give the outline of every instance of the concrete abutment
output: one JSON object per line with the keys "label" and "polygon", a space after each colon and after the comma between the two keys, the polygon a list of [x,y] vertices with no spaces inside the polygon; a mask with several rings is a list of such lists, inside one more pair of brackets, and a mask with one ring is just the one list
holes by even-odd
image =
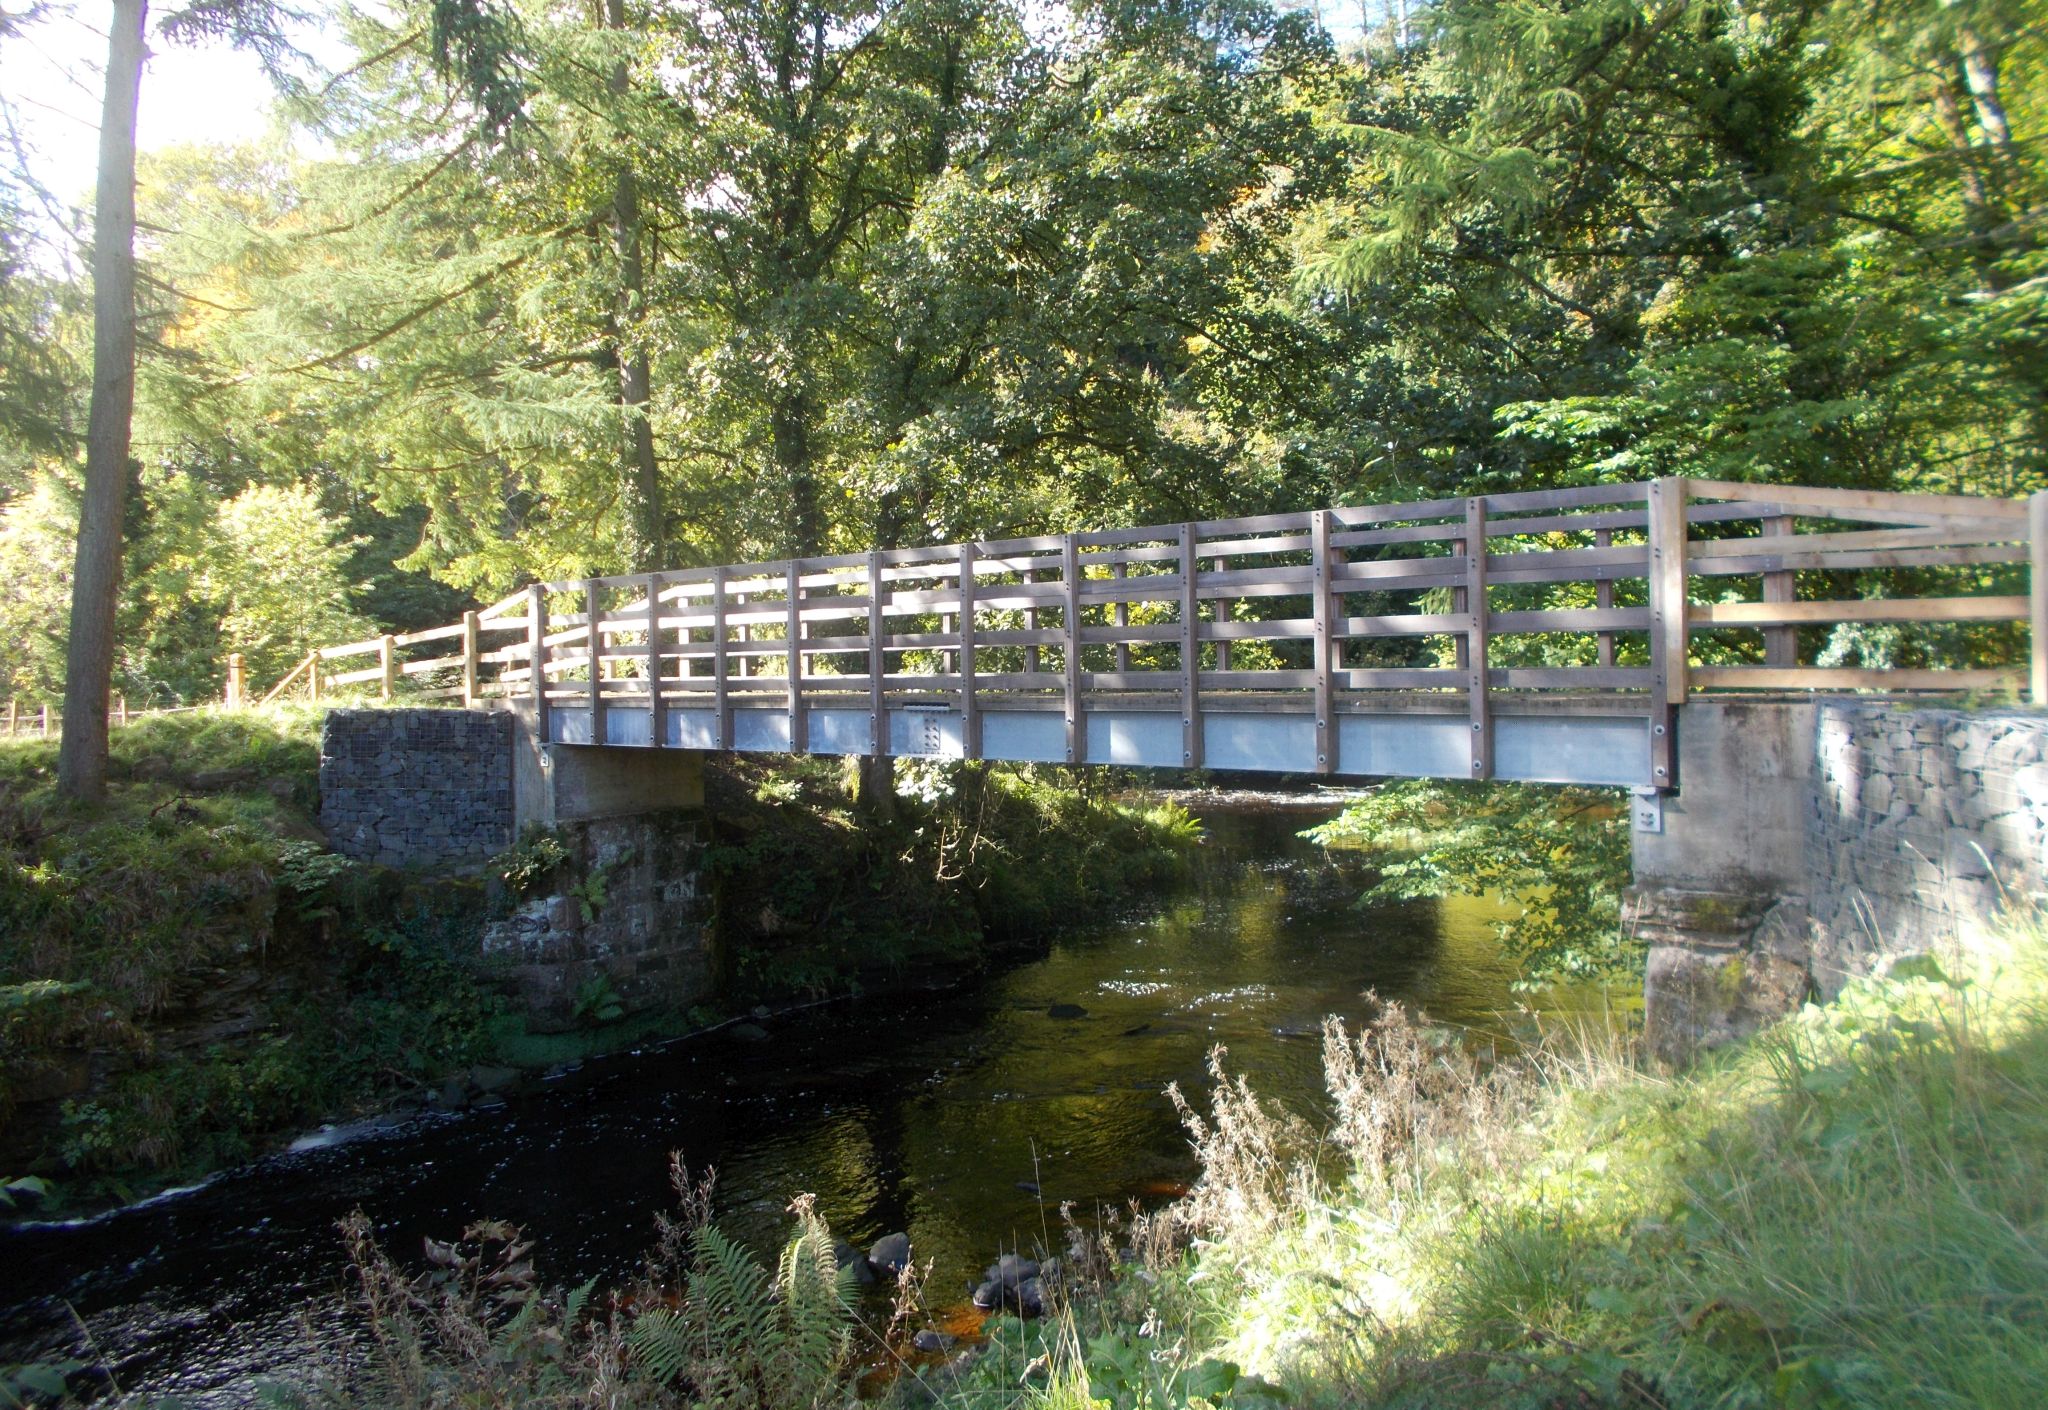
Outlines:
{"label": "concrete abutment", "polygon": [[710,906],[700,878],[705,837],[703,757],[698,751],[607,749],[539,743],[530,704],[526,710],[372,709],[330,711],[322,735],[321,820],[333,849],[358,860],[413,870],[474,871],[536,829],[545,829],[567,854],[559,866],[478,932],[479,954],[525,1007],[529,1026],[541,1031],[697,1004],[712,994]]}
{"label": "concrete abutment", "polygon": [[1647,1037],[1658,1056],[1674,1061],[1750,1033],[1811,997],[1826,999],[1891,955],[1954,953],[2013,904],[2030,902],[2048,889],[2048,715],[2020,710],[1974,711],[1867,699],[1771,701],[1693,699],[1679,710],[1680,791],[1664,803],[1661,831],[1634,833],[1634,877],[1623,918],[1649,946],[1644,989]]}

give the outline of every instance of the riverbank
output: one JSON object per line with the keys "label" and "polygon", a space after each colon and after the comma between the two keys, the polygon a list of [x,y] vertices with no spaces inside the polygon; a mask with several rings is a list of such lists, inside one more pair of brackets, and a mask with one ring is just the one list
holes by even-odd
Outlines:
{"label": "riverbank", "polygon": [[[1209,1110],[1188,1115],[1205,1173],[1187,1202],[1139,1231],[1136,1267],[1097,1257],[1102,1282],[1057,1323],[996,1325],[989,1347],[948,1401],[965,1407],[1023,1379],[1033,1405],[1181,1404],[1197,1393],[1248,1402],[1279,1386],[1293,1405],[1670,1407],[1722,1405],[2034,1407],[2048,1402],[2048,1224],[2040,1173],[2048,1164],[2048,937],[2038,922],[1987,939],[1965,957],[1914,956],[1679,1076],[1651,1071],[1598,1032],[1563,1033],[1523,1064],[1483,1071],[1408,1017],[1392,1011],[1362,1033],[1326,1035],[1331,1102],[1315,1127],[1278,1121],[1241,1082],[1218,1083]],[[1316,1151],[1340,1153],[1337,1170],[1315,1164]]]}
{"label": "riverbank", "polygon": [[713,765],[705,871],[714,898],[715,987],[698,1001],[614,1022],[595,993],[570,1031],[534,1032],[476,936],[517,899],[502,874],[531,847],[470,875],[426,877],[361,866],[326,850],[317,825],[318,712],[205,712],[154,719],[115,732],[108,804],[84,810],[54,796],[54,743],[0,743],[0,1179],[37,1176],[75,1213],[241,1162],[315,1125],[393,1106],[458,1106],[553,1065],[702,1030],[820,996],[934,982],[988,962],[992,948],[1093,916],[1113,898],[1173,883],[1198,832],[1183,812],[1085,796],[1028,770],[921,770],[889,822],[859,816],[837,761],[726,761]]}

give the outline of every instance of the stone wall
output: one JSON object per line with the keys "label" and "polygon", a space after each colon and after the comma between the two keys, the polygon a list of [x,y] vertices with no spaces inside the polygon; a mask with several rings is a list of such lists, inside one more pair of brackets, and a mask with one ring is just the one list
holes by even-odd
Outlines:
{"label": "stone wall", "polygon": [[1961,711],[1868,701],[1773,703],[1694,700],[1680,710],[1680,794],[1666,808],[1664,833],[1635,836],[1635,875],[1624,916],[1648,947],[1645,984],[1646,1031],[1653,1050],[1670,1061],[1746,1035],[1812,997],[1829,998],[1890,955],[1954,949],[2007,906],[2048,892],[2048,715],[2019,711]]}
{"label": "stone wall", "polygon": [[681,1010],[710,996],[713,986],[708,904],[699,882],[704,830],[700,812],[672,809],[637,816],[557,823],[553,834],[567,846],[570,858],[541,889],[518,903],[509,917],[488,925],[480,941],[485,958],[496,961],[526,1007],[530,1023],[537,1029],[567,1029],[605,1016],[599,1011],[614,1004],[620,1017],[665,1008]]}
{"label": "stone wall", "polygon": [[320,822],[333,850],[357,860],[411,869],[473,865],[506,848],[513,834],[512,722],[508,714],[420,707],[416,709],[339,709],[328,712],[322,731],[320,769]]}
{"label": "stone wall", "polygon": [[1811,969],[1817,992],[1830,996],[1885,954],[1957,944],[2010,903],[2038,898],[2048,886],[2043,850],[2048,820],[2048,717],[2019,711],[1904,710],[1876,704],[1838,703],[1821,706],[1816,727],[1814,789],[1807,839],[1807,904],[1812,934]]}

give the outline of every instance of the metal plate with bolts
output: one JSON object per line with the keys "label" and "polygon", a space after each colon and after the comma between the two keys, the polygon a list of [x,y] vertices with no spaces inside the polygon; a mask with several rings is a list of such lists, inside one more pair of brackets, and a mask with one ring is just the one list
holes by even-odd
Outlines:
{"label": "metal plate with bolts", "polygon": [[1664,831],[1664,794],[1651,788],[1636,791],[1633,800],[1632,816],[1634,830],[1641,833],[1660,834]]}

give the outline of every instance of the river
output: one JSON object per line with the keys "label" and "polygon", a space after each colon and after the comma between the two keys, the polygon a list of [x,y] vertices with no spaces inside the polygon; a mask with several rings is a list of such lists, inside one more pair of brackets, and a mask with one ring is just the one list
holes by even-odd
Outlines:
{"label": "river", "polygon": [[886,1232],[908,1230],[919,1262],[932,1259],[931,1301],[963,1303],[970,1277],[1000,1251],[1058,1243],[1058,1204],[1158,1203],[1195,1174],[1184,1135],[1163,1090],[1170,1081],[1201,1100],[1207,1051],[1219,1043],[1260,1091],[1313,1115],[1320,1094],[1319,1025],[1324,1014],[1357,1015],[1368,987],[1486,1036],[1507,1036],[1511,972],[1493,938],[1499,906],[1473,899],[1358,911],[1358,867],[1294,837],[1315,815],[1212,804],[1195,886],[1133,914],[1099,918],[1011,965],[944,992],[859,998],[771,1022],[765,1044],[710,1037],[588,1063],[497,1109],[423,1118],[332,1144],[314,1141],[178,1193],[92,1220],[0,1232],[0,1361],[69,1353],[107,1367],[122,1390],[174,1395],[192,1406],[250,1405],[263,1378],[291,1379],[310,1357],[306,1327],[346,1326],[338,1219],[360,1207],[388,1249],[415,1257],[423,1236],[449,1237],[485,1215],[526,1226],[544,1278],[565,1284],[630,1276],[651,1241],[653,1215],[669,1206],[668,1152],[717,1167],[719,1224],[765,1250],[778,1243],[791,1195],[810,1190],[838,1236],[863,1247]]}

